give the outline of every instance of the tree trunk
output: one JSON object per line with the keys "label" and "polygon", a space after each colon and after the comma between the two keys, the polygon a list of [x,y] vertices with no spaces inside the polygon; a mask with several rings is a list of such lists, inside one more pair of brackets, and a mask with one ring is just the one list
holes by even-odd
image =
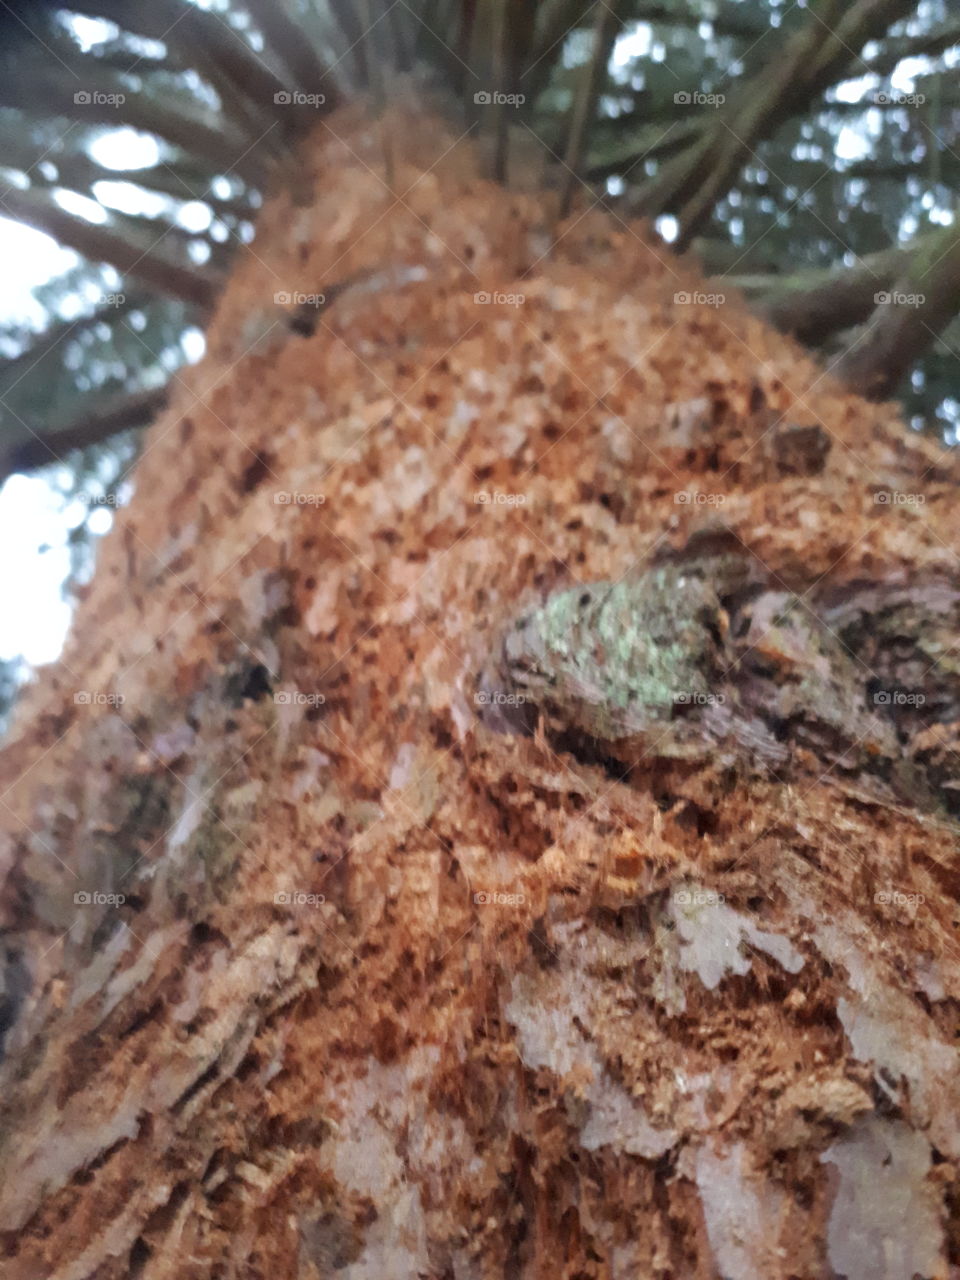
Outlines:
{"label": "tree trunk", "polygon": [[[281,192],[262,212],[255,249],[242,253],[210,326],[208,352],[148,435],[130,507],[118,513],[64,655],[26,694],[1,761],[5,930],[2,1237],[4,1278],[412,1277],[905,1280],[956,1274],[959,1094],[956,827],[920,781],[891,797],[807,748],[801,778],[709,756],[632,767],[557,740],[516,694],[486,680],[520,611],[566,585],[638,580],[655,556],[714,538],[739,541],[765,577],[825,610],[885,589],[924,592],[956,611],[957,463],[878,408],[840,390],[807,356],[732,300],[716,306],[691,268],[596,209],[555,228],[543,197],[509,193],[475,177],[473,152],[431,118],[394,101],[388,121],[397,195],[384,187],[381,137],[358,109],[321,123],[301,154],[310,207]],[[274,325],[277,292],[319,295],[351,279],[305,337]],[[937,795],[949,795],[950,721],[932,715],[914,730],[945,757]],[[785,697],[795,654],[761,635],[754,646]],[[733,606],[718,612],[714,639],[733,634]],[[955,656],[944,640],[937,667],[946,683]]]}

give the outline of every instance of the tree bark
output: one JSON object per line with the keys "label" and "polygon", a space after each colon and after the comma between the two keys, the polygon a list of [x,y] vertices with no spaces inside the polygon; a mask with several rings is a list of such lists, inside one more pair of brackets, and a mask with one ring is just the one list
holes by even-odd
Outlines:
{"label": "tree bark", "polygon": [[[343,112],[299,156],[316,198],[307,210],[282,193],[262,211],[256,254],[241,256],[210,326],[207,353],[149,433],[130,506],[118,513],[63,657],[26,692],[0,760],[0,908],[4,939],[0,1227],[5,1280],[453,1277],[746,1280],[843,1275],[852,1280],[947,1276],[959,1248],[960,1072],[953,1040],[960,989],[956,940],[957,824],[919,779],[950,796],[956,713],[949,634],[957,625],[958,463],[878,408],[853,396],[732,298],[717,306],[694,271],[594,209],[543,255],[543,200],[478,180],[475,153],[429,116],[393,105],[397,200],[383,195],[381,144],[364,113]],[[834,738],[798,750],[794,775],[709,755],[632,761],[562,739],[493,675],[523,613],[542,610],[560,588],[643,581],[660,555],[731,544],[764,581],[745,634],[743,608],[676,610],[715,642],[748,643],[787,740],[882,709],[905,768],[875,787],[845,772]],[[834,699],[780,619],[789,606],[862,641],[863,706]],[[309,294],[332,273],[353,279],[305,335],[249,348],[250,322],[275,313],[276,278]],[[290,225],[309,229],[292,272]],[[682,661],[688,627],[663,645]],[[794,456],[818,432],[816,458]],[[679,605],[689,576],[673,570]]]}

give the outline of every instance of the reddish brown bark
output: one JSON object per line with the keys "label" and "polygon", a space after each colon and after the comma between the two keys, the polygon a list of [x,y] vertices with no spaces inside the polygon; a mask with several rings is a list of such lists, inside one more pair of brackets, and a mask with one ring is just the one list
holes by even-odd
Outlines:
{"label": "reddish brown bark", "polygon": [[[530,1277],[900,1277],[949,1275],[958,1247],[956,832],[949,823],[842,789],[830,775],[802,788],[701,769],[670,795],[653,775],[630,786],[530,738],[492,731],[478,717],[477,678],[519,604],[558,584],[621,577],[720,517],[765,565],[797,585],[956,575],[957,464],[878,407],[841,392],[805,355],[738,305],[677,301],[704,286],[644,237],[595,211],[555,229],[542,198],[507,193],[474,177],[473,157],[431,120],[392,111],[398,199],[383,190],[381,141],[362,115],[338,114],[302,155],[315,200],[304,209],[282,194],[263,213],[255,252],[241,257],[210,327],[208,354],[149,435],[133,501],[108,537],[64,657],[26,697],[1,764],[6,1056],[0,1075],[6,1176],[0,1197],[4,1277]],[[306,292],[357,273],[309,336],[248,342],[281,288]],[[774,444],[783,425],[821,427],[833,446],[811,475],[786,465]],[[875,502],[875,490],[926,500]]]}

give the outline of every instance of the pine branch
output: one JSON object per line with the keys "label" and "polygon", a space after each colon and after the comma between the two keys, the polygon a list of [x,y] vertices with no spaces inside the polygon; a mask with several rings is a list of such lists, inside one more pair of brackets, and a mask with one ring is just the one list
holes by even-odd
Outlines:
{"label": "pine branch", "polygon": [[348,53],[355,66],[360,85],[366,89],[371,85],[367,46],[364,36],[364,29],[355,0],[330,0],[330,6],[334,17],[348,44]]}
{"label": "pine branch", "polygon": [[621,24],[618,11],[601,3],[596,14],[591,57],[582,69],[581,82],[575,97],[571,115],[565,161],[566,166],[560,204],[560,217],[565,218],[569,212],[575,185],[581,181],[580,173],[588,129],[594,118],[601,86],[606,75],[609,61]]}
{"label": "pine branch", "polygon": [[127,0],[71,0],[70,9],[88,16],[106,18],[124,31],[163,42],[181,63],[200,69],[215,67],[218,75],[231,79],[262,111],[274,102],[275,95],[289,88],[269,64],[269,56],[258,55],[223,17],[211,10],[202,9],[186,0],[152,0],[149,5],[130,4]]}
{"label": "pine branch", "polygon": [[805,27],[787,40],[778,57],[770,61],[761,74],[742,83],[730,102],[716,111],[714,118],[703,123],[699,138],[666,165],[640,194],[640,209],[651,217],[667,211],[676,214],[682,227],[677,247],[683,249],[709,218],[718,201],[730,190],[743,166],[761,140],[771,136],[788,119],[804,111],[825,89],[847,75],[860,47],[916,8],[916,0],[860,0],[845,11],[843,0],[827,0],[820,13],[813,11]]}
{"label": "pine branch", "polygon": [[5,214],[46,232],[64,246],[74,249],[92,262],[102,262],[160,292],[205,309],[211,305],[217,289],[216,279],[195,266],[178,265],[151,248],[144,249],[107,225],[97,225],[68,213],[57,204],[49,193],[36,190],[22,191],[10,188],[0,201],[0,208]]}
{"label": "pine branch", "polygon": [[906,37],[885,41],[877,54],[864,60],[865,66],[876,74],[885,76],[891,73],[901,61],[907,58],[924,56],[934,58],[951,48],[960,47],[960,23],[955,22],[918,36]]}
{"label": "pine branch", "polygon": [[747,275],[720,275],[715,278],[744,293],[755,310],[778,329],[811,346],[821,346],[831,335],[861,323],[875,310],[877,294],[891,289],[908,268],[911,260],[927,253],[939,234],[934,232],[909,246],[893,248],[862,258],[853,269],[833,268],[803,271],[783,276],[763,273]]}
{"label": "pine branch", "polygon": [[936,341],[960,310],[960,237],[954,225],[924,239],[922,250],[912,255],[892,291],[884,292],[865,331],[847,351],[834,368],[836,375],[848,386],[869,399],[880,400],[892,395],[911,367]]}
{"label": "pine branch", "polygon": [[251,151],[246,135],[198,104],[191,108],[168,97],[161,101],[148,91],[133,92],[129,84],[115,76],[98,75],[96,66],[83,67],[75,79],[35,60],[8,60],[0,86],[0,104],[17,108],[40,121],[56,116],[90,125],[123,123],[129,127],[159,136],[191,156],[205,159],[222,171],[232,167],[257,185],[264,178],[264,162]]}
{"label": "pine branch", "polygon": [[[219,216],[249,220],[256,210],[245,196],[222,199],[211,190],[211,171],[186,156],[143,169],[106,170],[82,150],[64,148],[48,152],[40,142],[32,140],[31,132],[21,119],[19,131],[0,126],[0,158],[5,166],[23,173],[33,185],[43,188],[66,188],[93,198],[93,185],[105,181],[128,182],[147,191],[167,196],[179,201],[201,201],[209,205]],[[41,157],[46,164],[55,166],[56,176],[49,177],[37,167]]]}
{"label": "pine branch", "polygon": [[7,395],[16,383],[27,376],[36,365],[65,341],[78,338],[87,331],[101,324],[114,322],[118,317],[150,305],[152,295],[142,290],[135,290],[125,295],[122,302],[111,302],[95,309],[90,315],[71,320],[56,321],[31,340],[18,355],[0,360],[0,394]]}
{"label": "pine branch", "polygon": [[23,422],[5,426],[0,447],[0,483],[14,473],[31,471],[62,460],[70,451],[101,442],[122,431],[145,426],[168,403],[169,387],[143,389],[113,398],[95,410],[83,414],[66,426],[47,432],[34,432]]}
{"label": "pine branch", "polygon": [[246,6],[264,37],[266,45],[291,73],[296,87],[308,94],[322,94],[326,100],[324,104],[326,111],[341,105],[342,97],[333,75],[304,36],[302,29],[290,17],[283,0],[246,0]]}

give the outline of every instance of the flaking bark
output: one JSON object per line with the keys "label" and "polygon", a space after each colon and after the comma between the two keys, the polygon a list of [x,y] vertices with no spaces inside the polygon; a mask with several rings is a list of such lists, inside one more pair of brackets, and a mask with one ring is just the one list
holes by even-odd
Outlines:
{"label": "flaking bark", "polygon": [[[703,283],[632,228],[578,210],[555,241],[540,200],[478,180],[474,154],[426,115],[393,111],[399,203],[383,195],[380,142],[363,113],[342,112],[302,153],[308,207],[282,194],[264,211],[255,250],[241,258],[209,328],[207,355],[149,434],[130,507],[118,513],[63,658],[28,692],[1,760],[5,1058],[0,1069],[5,1177],[0,1193],[4,1277],[431,1277],[743,1278],[945,1276],[957,1252],[960,1077],[953,1041],[960,986],[956,941],[957,839],[947,821],[821,781],[813,752],[803,783],[745,776],[708,760],[680,780],[667,770],[620,781],[535,731],[529,737],[484,723],[481,677],[512,619],[564,587],[623,580],[663,554],[706,543],[717,518],[788,588],[819,582],[824,619],[856,630],[868,585],[956,583],[957,464],[880,408],[841,392],[806,356],[731,300],[722,311],[672,301]],[[347,289],[310,333],[251,351],[245,329],[276,292],[369,270],[382,287]],[[808,469],[787,465],[774,445],[783,427],[830,436]],[[890,612],[889,679],[908,681],[919,658],[895,644],[920,597]],[[923,644],[945,662],[952,637],[932,629]]]}

